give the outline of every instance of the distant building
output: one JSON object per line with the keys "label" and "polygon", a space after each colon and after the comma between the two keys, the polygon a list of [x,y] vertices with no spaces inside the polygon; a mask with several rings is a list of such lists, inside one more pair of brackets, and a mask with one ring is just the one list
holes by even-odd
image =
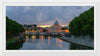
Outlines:
{"label": "distant building", "polygon": [[48,31],[51,32],[62,32],[61,28],[62,30],[62,26],[58,24],[60,23],[56,20],[54,24],[55,25],[51,25],[53,26],[47,28]]}
{"label": "distant building", "polygon": [[26,28],[25,32],[69,32],[69,30],[68,26],[64,27],[60,25],[58,21],[56,20],[52,26],[50,27],[43,28],[41,27],[37,27],[37,25],[33,24],[35,25],[24,25],[25,29]]}

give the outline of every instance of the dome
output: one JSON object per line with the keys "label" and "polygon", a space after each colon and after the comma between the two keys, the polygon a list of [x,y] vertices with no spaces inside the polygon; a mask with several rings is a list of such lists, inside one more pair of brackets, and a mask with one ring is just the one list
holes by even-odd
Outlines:
{"label": "dome", "polygon": [[54,24],[55,25],[59,25],[58,21],[56,20]]}

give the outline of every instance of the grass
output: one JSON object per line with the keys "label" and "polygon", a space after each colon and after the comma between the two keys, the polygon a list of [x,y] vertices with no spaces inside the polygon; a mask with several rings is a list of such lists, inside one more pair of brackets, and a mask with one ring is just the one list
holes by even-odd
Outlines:
{"label": "grass", "polygon": [[21,38],[21,36],[16,36],[18,37],[11,37],[6,39],[6,47],[11,43]]}

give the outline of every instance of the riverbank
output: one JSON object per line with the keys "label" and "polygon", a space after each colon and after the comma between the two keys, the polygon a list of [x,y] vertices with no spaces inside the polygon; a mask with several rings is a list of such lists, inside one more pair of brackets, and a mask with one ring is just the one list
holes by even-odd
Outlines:
{"label": "riverbank", "polygon": [[24,36],[17,36],[15,37],[11,37],[6,39],[6,47],[13,42],[14,42],[19,39],[23,37]]}
{"label": "riverbank", "polygon": [[77,44],[82,45],[89,47],[94,48],[94,43],[90,43],[79,40],[68,38],[70,37],[58,37],[61,39],[65,41],[66,41]]}

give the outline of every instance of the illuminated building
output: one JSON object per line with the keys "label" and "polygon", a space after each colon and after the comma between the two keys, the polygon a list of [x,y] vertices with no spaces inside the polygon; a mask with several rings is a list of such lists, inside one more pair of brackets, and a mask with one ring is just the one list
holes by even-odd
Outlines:
{"label": "illuminated building", "polygon": [[53,25],[47,29],[51,32],[62,32],[61,28],[62,30],[62,26],[58,24],[60,23],[56,20],[54,24],[55,25]]}

